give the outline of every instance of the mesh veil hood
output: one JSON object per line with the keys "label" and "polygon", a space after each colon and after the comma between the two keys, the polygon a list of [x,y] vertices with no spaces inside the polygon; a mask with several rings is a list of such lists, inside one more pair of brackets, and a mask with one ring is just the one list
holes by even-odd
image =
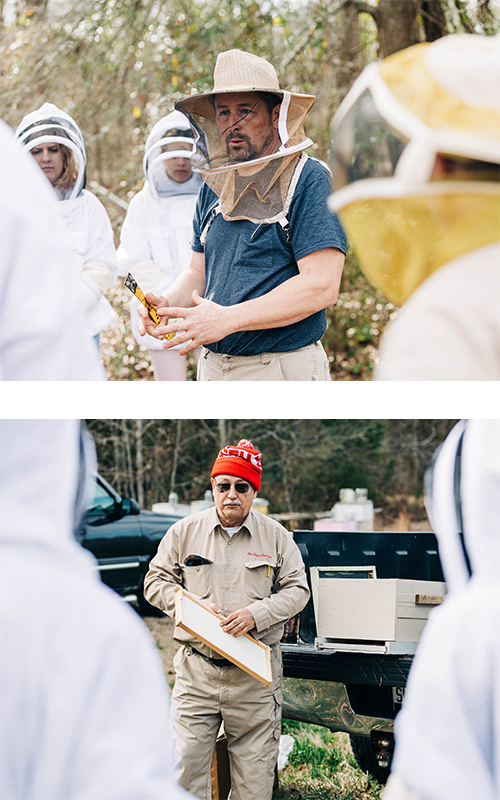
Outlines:
{"label": "mesh veil hood", "polygon": [[335,115],[331,143],[331,163],[334,191],[329,200],[329,208],[339,215],[354,246],[361,266],[366,275],[395,304],[402,305],[424,280],[445,264],[465,254],[499,240],[500,186],[498,179],[500,160],[500,35],[454,34],[430,43],[420,43],[367,66],[352,86]]}
{"label": "mesh veil hood", "polygon": [[449,591],[459,591],[464,589],[470,578],[487,582],[498,581],[500,562],[500,420],[463,420],[455,426],[439,450],[436,458],[426,477],[426,508],[438,539],[440,555]]}
{"label": "mesh veil hood", "polygon": [[80,129],[71,117],[52,103],[46,103],[37,110],[31,112],[24,117],[16,130],[16,136],[20,141],[25,149],[29,151],[43,143],[57,143],[68,148],[73,152],[78,172],[76,181],[70,192],[65,195],[64,199],[73,199],[80,195],[86,184],[86,154],[82,135]]}
{"label": "mesh veil hood", "polygon": [[201,184],[201,176],[194,175],[183,183],[174,182],[165,172],[165,161],[174,158],[191,158],[194,150],[193,135],[190,125],[185,116],[178,111],[174,111],[161,119],[154,125],[146,141],[143,163],[144,174],[153,193],[158,196],[185,194],[197,194]]}
{"label": "mesh veil hood", "polygon": [[[254,222],[274,222],[285,216],[297,178],[296,168],[304,163],[300,156],[313,142],[305,136],[302,123],[315,101],[314,96],[290,92],[280,88],[277,75],[272,65],[266,59],[235,49],[219,54],[214,71],[214,87],[212,91],[184,98],[176,103],[175,107],[188,117],[194,132],[196,149],[192,159],[192,169],[202,174],[204,180],[219,198],[223,217],[230,220],[247,219]],[[281,143],[276,152],[243,162],[235,162],[229,156],[218,130],[215,118],[214,95],[254,92],[257,101],[259,92],[277,96],[279,104],[278,136]]]}

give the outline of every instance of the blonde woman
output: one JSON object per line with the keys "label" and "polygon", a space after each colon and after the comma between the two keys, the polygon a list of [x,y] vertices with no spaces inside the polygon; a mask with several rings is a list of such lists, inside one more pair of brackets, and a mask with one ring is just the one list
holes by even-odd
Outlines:
{"label": "blonde woman", "polygon": [[104,207],[96,197],[85,189],[86,175],[86,154],[81,131],[70,116],[53,104],[46,103],[39,109],[26,115],[17,129],[16,135],[26,150],[30,152],[51,184],[59,200],[58,207],[69,235],[73,257],[73,264],[81,278],[81,301],[86,312],[87,333],[99,342],[100,332],[117,316],[103,294],[116,282],[117,268],[112,228]]}

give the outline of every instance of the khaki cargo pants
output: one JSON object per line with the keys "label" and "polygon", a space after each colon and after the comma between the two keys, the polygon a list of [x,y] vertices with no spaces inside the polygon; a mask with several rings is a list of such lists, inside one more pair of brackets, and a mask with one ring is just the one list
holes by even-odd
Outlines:
{"label": "khaki cargo pants", "polygon": [[328,360],[321,342],[317,341],[305,347],[293,351],[274,353],[265,353],[254,356],[233,356],[213,353],[203,346],[198,366],[197,381],[331,381]]}
{"label": "khaki cargo pants", "polygon": [[211,781],[210,766],[217,735],[222,720],[227,741],[231,778],[231,800],[271,800],[281,730],[282,680],[281,649],[278,643],[272,646],[271,659],[273,681],[268,688],[236,666],[214,666],[192,652],[188,645],[181,647],[174,659],[176,677],[172,699],[172,709],[176,738],[176,760],[180,767],[177,775],[180,785],[202,800],[211,800]]}

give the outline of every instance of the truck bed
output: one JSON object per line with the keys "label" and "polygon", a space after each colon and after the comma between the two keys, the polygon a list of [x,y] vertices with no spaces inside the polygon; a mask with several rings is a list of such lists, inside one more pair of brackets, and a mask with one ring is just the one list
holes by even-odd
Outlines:
{"label": "truck bed", "polygon": [[[377,578],[398,578],[419,580],[444,581],[435,535],[431,532],[343,532],[301,531],[293,531],[293,537],[299,548],[303,559],[310,584],[310,567],[315,566],[336,567],[359,566],[375,566]],[[312,597],[300,616],[299,641],[313,643],[317,634]]]}
{"label": "truck bed", "polygon": [[374,655],[351,653],[331,653],[319,651],[309,644],[298,644],[282,643],[282,650],[284,673],[285,677],[298,678],[362,685],[387,686],[404,686],[412,663],[412,656]]}

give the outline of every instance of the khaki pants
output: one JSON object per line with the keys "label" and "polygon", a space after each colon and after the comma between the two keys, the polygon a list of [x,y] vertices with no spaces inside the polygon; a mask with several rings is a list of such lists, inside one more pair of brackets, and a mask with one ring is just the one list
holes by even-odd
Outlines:
{"label": "khaki pants", "polygon": [[321,342],[317,342],[300,349],[282,353],[265,353],[254,356],[233,356],[213,353],[203,346],[199,363],[197,380],[204,381],[331,381],[327,357]]}
{"label": "khaki pants", "polygon": [[273,680],[268,688],[236,666],[218,667],[208,663],[184,646],[177,653],[174,659],[176,678],[172,698],[172,708],[176,739],[176,761],[180,763],[179,784],[201,800],[211,800],[211,781],[210,766],[217,735],[222,720],[227,740],[231,778],[231,800],[271,800],[278,752],[281,726],[282,680],[281,651],[278,643],[272,646],[271,660]]}

